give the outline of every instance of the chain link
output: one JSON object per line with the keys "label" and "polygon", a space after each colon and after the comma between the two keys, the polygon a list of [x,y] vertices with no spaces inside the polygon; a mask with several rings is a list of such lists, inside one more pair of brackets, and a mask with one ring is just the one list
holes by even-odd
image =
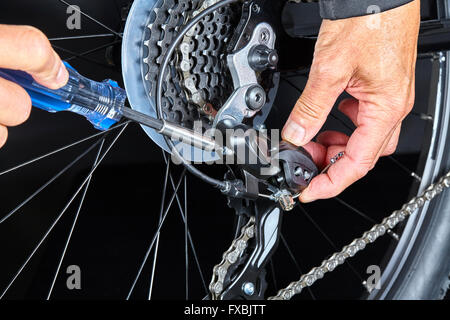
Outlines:
{"label": "chain link", "polygon": [[223,254],[223,258],[221,262],[214,267],[212,280],[209,286],[210,291],[212,300],[216,300],[220,299],[220,295],[224,289],[224,283],[226,280],[230,267],[234,266],[238,261],[243,254],[248,245],[248,241],[254,237],[255,233],[255,218],[251,217],[249,221],[241,230],[241,235],[236,239],[232,243],[229,249]]}
{"label": "chain link", "polygon": [[[233,26],[237,24],[236,12],[230,6],[219,9],[209,16],[203,19],[188,31],[178,49],[179,55],[179,70],[181,78],[181,84],[184,89],[189,102],[197,106],[202,114],[209,116],[211,121],[214,118],[217,112],[214,108],[220,108],[224,103],[227,97],[232,93],[231,78],[227,68],[225,56],[225,49],[230,39],[233,32]],[[201,4],[192,14],[193,18],[211,6],[220,1],[218,0],[205,0]]]}
{"label": "chain link", "polygon": [[428,201],[430,201],[438,195],[445,189],[450,188],[450,172],[439,179],[437,183],[431,185],[420,195],[412,199],[399,210],[394,211],[391,215],[387,217],[379,224],[374,225],[371,229],[363,234],[362,237],[355,239],[348,245],[344,247],[340,252],[335,253],[328,259],[324,260],[320,266],[314,268],[309,272],[301,276],[300,280],[290,283],[286,288],[279,290],[276,296],[268,298],[271,300],[289,300],[295,295],[301,293],[303,289],[312,285],[318,280],[324,277],[325,274],[334,270],[338,266],[344,263],[346,259],[355,256],[358,252],[362,250],[369,244],[374,242],[380,237],[403,221],[413,213],[424,205]]}

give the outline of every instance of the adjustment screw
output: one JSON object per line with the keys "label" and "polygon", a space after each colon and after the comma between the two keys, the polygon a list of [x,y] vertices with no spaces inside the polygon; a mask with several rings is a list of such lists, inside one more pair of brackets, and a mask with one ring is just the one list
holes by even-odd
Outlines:
{"label": "adjustment screw", "polygon": [[250,50],[248,57],[249,64],[252,69],[260,72],[269,69],[276,69],[279,61],[279,57],[277,51],[268,47],[264,45],[257,45]]}
{"label": "adjustment screw", "polygon": [[266,101],[266,93],[262,87],[258,85],[256,85],[251,87],[247,90],[246,97],[246,103],[248,107],[252,110],[256,111],[259,110],[265,105]]}
{"label": "adjustment screw", "polygon": [[249,282],[245,282],[247,283],[244,283],[242,289],[245,295],[250,296],[254,295],[255,291],[255,287],[253,283]]}
{"label": "adjustment screw", "polygon": [[260,11],[260,7],[259,5],[255,3],[255,4],[252,5],[252,11],[255,13],[259,13]]}
{"label": "adjustment screw", "polygon": [[311,174],[307,171],[304,172],[304,177],[305,181],[307,181],[311,178]]}
{"label": "adjustment screw", "polygon": [[294,172],[295,176],[298,176],[303,175],[303,171],[301,167],[297,167]]}

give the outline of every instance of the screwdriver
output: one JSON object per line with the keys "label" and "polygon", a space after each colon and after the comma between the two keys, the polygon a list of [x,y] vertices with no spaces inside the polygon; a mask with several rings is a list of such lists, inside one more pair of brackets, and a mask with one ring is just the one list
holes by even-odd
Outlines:
{"label": "screwdriver", "polygon": [[25,89],[31,98],[33,106],[52,113],[63,111],[72,112],[83,116],[98,130],[107,130],[122,119],[128,119],[154,129],[164,135],[176,140],[181,140],[201,149],[219,151],[223,148],[216,144],[214,140],[193,131],[163,120],[154,118],[125,106],[126,98],[126,93],[114,80],[105,80],[101,82],[97,82],[82,76],[68,63],[64,62],[69,74],[68,83],[62,88],[54,90],[45,87],[37,83],[28,73],[16,70],[0,69],[0,76],[19,85]]}

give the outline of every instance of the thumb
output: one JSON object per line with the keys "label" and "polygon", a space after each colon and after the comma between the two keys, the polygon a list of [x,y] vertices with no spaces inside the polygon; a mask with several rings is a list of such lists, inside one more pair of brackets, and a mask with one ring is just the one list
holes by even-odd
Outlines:
{"label": "thumb", "polygon": [[347,86],[349,80],[344,77],[340,76],[339,71],[342,68],[332,68],[328,65],[325,70],[313,65],[307,84],[302,94],[291,113],[287,122],[282,132],[282,138],[298,146],[302,146],[311,141],[313,137],[317,134],[325,122],[329,113],[333,107],[337,99]]}

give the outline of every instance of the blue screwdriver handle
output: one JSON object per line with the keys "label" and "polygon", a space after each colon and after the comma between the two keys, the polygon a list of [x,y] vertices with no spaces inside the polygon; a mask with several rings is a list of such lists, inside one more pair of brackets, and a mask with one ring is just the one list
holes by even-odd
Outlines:
{"label": "blue screwdriver handle", "polygon": [[88,79],[82,76],[71,66],[66,61],[64,63],[69,73],[69,79],[67,84],[60,89],[54,90],[45,87],[39,84],[28,74],[21,71],[5,69],[0,69],[0,76],[21,86],[27,91],[31,98],[33,106],[49,112],[70,111],[82,115],[89,121],[99,130],[106,130],[119,121],[123,116],[122,112],[125,104],[126,96],[125,90],[121,89],[116,82],[109,80],[98,82]]}

